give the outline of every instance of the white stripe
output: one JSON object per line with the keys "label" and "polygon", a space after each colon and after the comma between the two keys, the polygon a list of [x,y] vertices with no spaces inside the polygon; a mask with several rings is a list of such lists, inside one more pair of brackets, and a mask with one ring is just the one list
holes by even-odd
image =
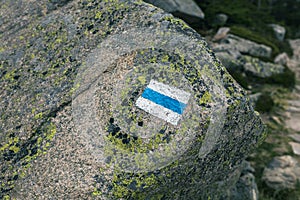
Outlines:
{"label": "white stripe", "polygon": [[187,104],[190,96],[190,93],[184,91],[159,82],[155,81],[156,80],[151,80],[148,86],[147,87],[155,91],[165,95],[166,96],[168,96],[181,102]]}
{"label": "white stripe", "polygon": [[181,115],[172,111],[149,100],[142,97],[139,97],[136,102],[136,106],[151,114],[168,122],[176,126],[181,117]]}

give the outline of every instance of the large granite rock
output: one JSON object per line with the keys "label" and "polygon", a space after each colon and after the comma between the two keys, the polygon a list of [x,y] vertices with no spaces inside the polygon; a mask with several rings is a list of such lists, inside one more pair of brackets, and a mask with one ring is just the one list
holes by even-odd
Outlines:
{"label": "large granite rock", "polygon": [[[139,1],[108,0],[104,1],[79,0],[69,1],[48,1],[6,0],[1,4],[0,75],[0,183],[0,198],[33,199],[197,199],[217,199],[227,192],[238,180],[243,169],[242,162],[264,137],[264,130],[258,114],[253,111],[243,89],[239,87],[214,56],[201,37],[184,23],[154,7]],[[146,89],[152,96],[151,101],[155,103],[153,109],[147,110],[151,102],[144,107],[140,102],[145,96]],[[160,106],[163,102],[156,102],[160,98],[176,104]],[[151,92],[150,84],[155,85],[158,92]],[[171,97],[160,95],[165,92]]]}
{"label": "large granite rock", "polygon": [[236,36],[237,35],[228,34],[226,38],[222,39],[219,43],[214,43],[212,47],[215,51],[223,51],[228,49],[232,49],[251,56],[262,57],[270,58],[272,53],[272,49],[269,47],[265,45],[256,43],[252,41]]}

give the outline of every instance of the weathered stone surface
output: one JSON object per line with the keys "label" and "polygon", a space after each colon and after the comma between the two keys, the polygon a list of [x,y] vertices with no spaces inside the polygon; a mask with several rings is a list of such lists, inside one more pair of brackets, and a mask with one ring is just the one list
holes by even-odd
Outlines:
{"label": "weathered stone surface", "polygon": [[288,189],[295,188],[297,181],[300,181],[300,166],[296,159],[295,159],[290,156],[282,156],[280,157],[275,157],[270,163],[264,170],[262,179],[263,179],[268,186],[273,189],[278,190]]}
{"label": "weathered stone surface", "polygon": [[204,14],[199,6],[192,0],[145,0],[145,2],[152,4],[168,12],[173,13],[179,12],[184,14],[187,15],[196,17],[202,19],[204,18]]}
{"label": "weathered stone surface", "polygon": [[273,30],[276,37],[279,41],[283,41],[285,37],[286,29],[284,27],[277,24],[270,24],[270,28],[271,26]]}
{"label": "weathered stone surface", "polygon": [[222,42],[218,43],[214,43],[213,48],[213,50],[218,51],[223,51],[227,49],[231,49],[239,51],[239,52],[247,54],[252,56],[265,57],[269,58],[271,56],[272,50],[271,48],[262,44],[258,44],[252,41],[244,39],[240,37],[230,34],[228,34],[227,37],[220,41]]}
{"label": "weathered stone surface", "polygon": [[[201,37],[184,23],[154,7],[139,1],[87,1],[83,0],[65,1],[55,4],[47,0],[33,1],[11,1],[2,2],[1,16],[7,16],[0,28],[1,36],[0,45],[0,146],[0,196],[5,198],[28,199],[145,199],[149,198],[162,199],[208,199],[217,199],[236,183],[241,173],[241,163],[263,138],[263,127],[258,114],[254,112],[243,90],[236,83],[213,55]],[[138,108],[135,103],[152,79],[171,85],[192,94],[189,101],[181,117],[179,124],[175,126],[151,115]]]}

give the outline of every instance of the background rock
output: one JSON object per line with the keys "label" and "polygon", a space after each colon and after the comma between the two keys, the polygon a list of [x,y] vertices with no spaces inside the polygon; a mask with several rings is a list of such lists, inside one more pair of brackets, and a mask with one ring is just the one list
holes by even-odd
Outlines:
{"label": "background rock", "polygon": [[283,156],[279,157],[275,157],[265,169],[263,173],[263,179],[268,186],[273,189],[279,191],[279,190],[295,188],[297,181],[299,181],[300,175],[300,167],[298,161],[290,156]]}
{"label": "background rock", "polygon": [[212,40],[213,41],[215,42],[216,41],[226,38],[228,33],[229,33],[230,29],[229,27],[222,27],[220,28],[219,28],[217,32],[214,36]]}
{"label": "background rock", "polygon": [[278,74],[282,74],[284,71],[284,66],[277,64],[275,64],[268,62],[261,61],[260,59],[251,57],[249,56],[243,56],[239,59],[245,64],[243,65],[245,72],[251,73],[254,76],[262,78],[267,78],[272,76],[273,75]]}
{"label": "background rock", "polygon": [[239,52],[253,56],[263,57],[270,58],[272,51],[273,50],[269,47],[261,44],[258,44],[252,41],[244,39],[240,37],[230,34],[228,34],[227,37],[222,40],[221,40],[219,44],[213,44],[212,48],[216,51],[223,51],[229,49],[231,49],[239,51]]}
{"label": "background rock", "polygon": [[171,13],[178,17],[184,18],[187,22],[194,23],[198,22],[200,20],[198,19],[203,19],[205,15],[204,14],[200,7],[192,0],[146,0],[144,1],[160,8],[161,8],[167,12]]}
{"label": "background rock", "polygon": [[296,155],[300,155],[300,143],[294,142],[289,142],[289,143],[291,146],[294,154]]}
{"label": "background rock", "polygon": [[272,28],[276,37],[279,41],[283,41],[285,37],[286,29],[284,27],[277,24],[270,24],[270,25]]}
{"label": "background rock", "polygon": [[255,171],[253,167],[251,167],[250,163],[246,161],[244,161],[244,168],[238,181],[235,186],[231,189],[230,194],[227,198],[233,200],[257,200],[259,195],[259,192],[256,184],[254,175],[253,175]]}
{"label": "background rock", "polygon": [[285,53],[282,53],[276,56],[274,60],[274,63],[282,65],[287,65],[288,61],[289,63],[289,58],[287,54],[288,53],[283,52]]}
{"label": "background rock", "polygon": [[221,13],[222,14],[218,14],[215,16],[214,25],[219,26],[224,26],[226,23],[228,19],[228,15]]}

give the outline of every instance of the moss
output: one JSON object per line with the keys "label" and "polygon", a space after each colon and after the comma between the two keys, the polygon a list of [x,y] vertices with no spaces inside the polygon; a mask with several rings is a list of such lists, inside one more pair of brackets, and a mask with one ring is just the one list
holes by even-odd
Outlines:
{"label": "moss", "polygon": [[249,85],[249,83],[246,77],[242,75],[243,74],[235,70],[229,70],[230,75],[240,84],[243,88],[248,89]]}
{"label": "moss", "polygon": [[283,50],[281,49],[279,50],[280,47],[279,47],[275,38],[270,33],[266,35],[263,35],[257,32],[252,31],[245,27],[235,25],[230,27],[231,29],[230,31],[231,33],[241,37],[244,38],[248,39],[260,44],[263,44],[272,48],[272,53],[273,57],[280,53]]}
{"label": "moss", "polygon": [[205,91],[205,92],[201,98],[199,99],[199,103],[202,104],[207,104],[212,102],[212,98],[211,94],[207,91]]}
{"label": "moss", "polygon": [[146,77],[144,76],[139,76],[138,79],[142,85],[145,85],[146,81]]}
{"label": "moss", "polygon": [[290,68],[285,67],[284,72],[279,74],[275,74],[271,76],[271,77],[266,80],[267,83],[276,84],[282,85],[283,86],[287,88],[293,89],[295,85],[296,82],[295,73],[289,69]]}
{"label": "moss", "polygon": [[172,16],[166,16],[168,17],[164,17],[163,20],[168,21],[175,25],[180,26],[181,26],[182,29],[186,29],[190,28],[189,25],[186,24],[183,20],[176,18],[175,18]]}
{"label": "moss", "polygon": [[255,106],[255,110],[259,111],[260,112],[270,112],[274,106],[274,102],[270,94],[268,94],[265,93],[260,96],[259,97],[257,101]]}
{"label": "moss", "polygon": [[34,119],[39,120],[37,119],[42,119],[43,117],[43,113],[41,112],[39,113],[37,113],[34,117]]}
{"label": "moss", "polygon": [[[267,84],[271,84],[275,86],[281,86],[291,90],[294,88],[296,82],[295,73],[288,68],[286,67],[284,67],[284,69],[282,73],[276,73],[269,77],[265,78],[256,77],[252,76],[251,75],[247,76],[247,81],[252,84],[262,84],[260,85]],[[261,66],[256,66],[259,67]]]}
{"label": "moss", "polygon": [[94,191],[92,193],[93,196],[98,196],[102,195],[102,192],[100,191],[96,188],[94,188]]}

